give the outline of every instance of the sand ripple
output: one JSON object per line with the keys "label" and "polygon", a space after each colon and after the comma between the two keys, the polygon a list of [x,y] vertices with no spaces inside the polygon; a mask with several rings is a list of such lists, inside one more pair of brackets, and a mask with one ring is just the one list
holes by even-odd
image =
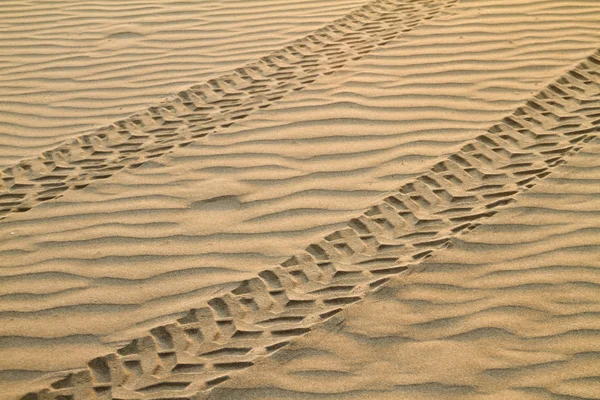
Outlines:
{"label": "sand ripple", "polygon": [[[428,169],[439,157],[455,151],[467,139],[473,138],[552,78],[589,53],[599,39],[599,5],[593,1],[463,1],[454,14],[428,23],[409,35],[235,125],[227,135],[213,136],[199,147],[193,145],[139,169],[122,172],[118,178],[60,198],[0,223],[0,258],[2,281],[0,298],[1,380],[20,394],[28,381],[45,373],[79,367],[91,358],[115,349],[112,342],[134,337],[149,327],[172,321],[186,310],[264,268],[280,262],[357,214],[404,180]],[[50,14],[37,5],[15,22],[40,27],[30,39],[19,39],[25,54],[36,48],[39,60],[28,64],[4,60],[1,82],[9,99],[0,112],[6,165],[79,133],[122,117],[168,94],[240,65],[316,28],[363,2],[306,2],[307,8],[271,1],[258,4],[274,22],[266,25],[246,2],[207,3],[207,8],[194,8],[182,1],[171,6],[118,3],[65,4],[67,14]],[[567,347],[594,337],[594,268],[588,242],[596,227],[573,227],[582,215],[596,216],[586,197],[597,188],[590,180],[595,171],[581,167],[572,196],[565,200],[560,184],[529,195],[530,205],[514,216],[520,223],[488,226],[484,243],[455,250],[454,268],[470,260],[479,264],[485,251],[498,263],[507,247],[520,256],[510,264],[519,274],[490,267],[489,276],[477,278],[477,284],[495,287],[501,280],[544,290],[569,276],[579,276],[577,290],[592,305],[563,345]],[[488,334],[528,336],[529,312],[540,321],[563,304],[585,300],[576,296],[547,304],[504,305],[481,300],[498,294],[471,288],[449,268],[443,278],[418,293],[451,302],[447,309],[455,310],[457,298],[489,309],[483,315],[515,322],[522,313],[528,316],[517,326],[499,323],[486,328],[487,317],[477,321],[474,307],[438,325],[454,327],[451,335]],[[75,47],[77,35],[63,38],[84,20],[104,14],[112,21],[82,33],[84,47]],[[439,393],[440,388],[469,392],[474,383],[417,381],[424,393]],[[555,338],[574,321],[561,317],[548,324],[537,322],[535,334]],[[437,318],[415,321],[414,332],[442,341],[446,330],[435,325]],[[560,379],[563,395],[567,387],[591,387],[589,376]],[[80,78],[44,80],[71,64]],[[159,9],[169,20],[160,34],[151,26]],[[138,15],[144,22],[142,30],[116,24]],[[517,393],[524,398],[551,398],[536,388]],[[249,23],[231,22],[231,9],[241,9]],[[93,53],[70,59],[63,54],[79,50]],[[582,358],[595,357],[589,345],[582,345]],[[569,350],[559,356],[549,350],[548,363],[576,350]],[[292,398],[293,392],[274,392],[274,398]],[[502,283],[505,293],[523,293],[510,285]],[[109,54],[108,62],[97,62],[93,54]],[[528,269],[519,271],[521,257],[529,261]],[[524,235],[518,246],[512,241],[519,232]],[[269,392],[262,389],[255,395],[268,399]],[[17,3],[11,16],[24,13]],[[415,306],[428,303],[417,295]],[[22,29],[3,22],[3,29]],[[398,390],[412,390],[405,381]],[[224,27],[211,33],[216,23]],[[548,209],[539,209],[541,199]]]}

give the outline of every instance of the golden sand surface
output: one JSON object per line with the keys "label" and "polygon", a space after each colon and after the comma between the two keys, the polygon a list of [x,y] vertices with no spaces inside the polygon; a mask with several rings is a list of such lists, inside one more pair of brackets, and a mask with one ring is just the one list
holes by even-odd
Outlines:
{"label": "golden sand surface", "polygon": [[513,0],[317,0],[123,1],[13,1],[0,4],[0,235],[0,399],[55,399],[587,399],[600,398],[597,231],[600,106],[600,5],[597,1]]}

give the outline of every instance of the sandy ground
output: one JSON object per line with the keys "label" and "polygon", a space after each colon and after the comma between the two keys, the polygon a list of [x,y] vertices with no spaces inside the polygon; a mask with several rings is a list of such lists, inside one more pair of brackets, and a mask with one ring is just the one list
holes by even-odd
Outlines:
{"label": "sandy ground", "polygon": [[[64,190],[59,197],[12,207],[0,222],[0,372],[3,398],[12,399],[46,387],[69,370],[78,371],[91,360],[115,351],[130,340],[150,336],[165,349],[149,373],[136,357],[148,343],[126,355],[129,370],[163,378],[179,366],[187,380],[157,384],[152,378],[114,383],[139,392],[140,398],[167,398],[193,382],[232,377],[211,391],[210,398],[390,398],[570,399],[599,397],[597,271],[597,143],[591,141],[532,189],[513,197],[516,202],[429,258],[374,293],[346,307],[323,326],[297,327],[291,345],[249,367],[231,354],[211,365],[205,379],[197,361],[171,361],[168,349],[175,334],[153,328],[171,324],[192,308],[198,308],[315,243],[462,148],[595,51],[600,41],[600,4],[594,1],[506,1],[462,0],[443,9],[417,10],[406,31],[339,66],[329,60],[312,81],[276,76],[291,85],[286,95],[269,97],[268,107],[257,109],[206,137],[197,138],[159,157],[147,157],[79,190]],[[47,149],[131,115],[189,87],[220,76],[279,49],[363,5],[365,1],[226,1],[202,2],[53,2],[3,2],[0,18],[2,100],[0,104],[0,164],[12,175],[19,160],[38,157]],[[116,388],[110,394],[102,376],[110,367],[91,367],[96,390],[76,392],[75,398],[120,398]],[[51,396],[68,395],[74,379],[53,387]],[[226,345],[224,330],[210,340],[212,351]],[[222,330],[230,315],[211,302]]]}
{"label": "sandy ground", "polygon": [[280,351],[247,374],[242,374],[212,392],[210,399],[574,399],[591,399],[600,397],[600,321],[599,214],[600,140],[571,159],[544,182],[519,198],[517,205],[488,221],[474,232],[455,241],[452,247],[425,261],[416,273],[396,279],[364,302],[348,308],[327,326],[300,339],[288,349]]}

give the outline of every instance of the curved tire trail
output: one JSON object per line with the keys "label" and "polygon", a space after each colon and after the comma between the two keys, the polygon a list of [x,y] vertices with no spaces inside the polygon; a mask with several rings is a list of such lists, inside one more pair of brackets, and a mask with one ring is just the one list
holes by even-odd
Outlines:
{"label": "curved tire trail", "polygon": [[293,91],[301,90],[320,76],[330,74],[351,60],[357,60],[374,49],[411,30],[416,26],[442,13],[444,9],[456,4],[459,0],[375,0],[326,26],[280,50],[238,69],[234,72],[193,87],[160,104],[89,134],[75,138],[33,159],[25,160],[0,172],[0,220],[14,212],[23,212],[40,203],[59,197],[69,190],[83,188],[97,180],[106,179],[125,168],[134,168],[205,136],[224,131],[236,122],[261,109],[266,108]]}
{"label": "curved tire trail", "polygon": [[135,340],[111,354],[89,361],[87,368],[52,384],[51,388],[26,395],[25,400],[104,399],[192,399],[199,393],[227,380],[232,373],[249,368],[258,360],[288,345],[294,337],[306,334],[350,304],[360,301],[364,296],[387,282],[392,276],[406,272],[436,251],[451,245],[452,238],[475,229],[484,219],[493,216],[501,208],[515,201],[515,196],[531,188],[551,173],[552,169],[566,162],[566,157],[578,151],[600,131],[600,50],[543,90],[510,115],[426,173],[408,183],[341,229],[332,233],[276,267],[259,272],[258,277],[243,282],[230,293],[211,299],[205,308],[191,310],[176,322],[150,330],[147,336]]}

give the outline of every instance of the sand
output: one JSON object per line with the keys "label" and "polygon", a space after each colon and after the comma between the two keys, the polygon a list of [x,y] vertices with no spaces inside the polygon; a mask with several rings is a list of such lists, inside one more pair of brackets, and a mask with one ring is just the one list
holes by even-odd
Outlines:
{"label": "sand", "polygon": [[[4,219],[0,220],[0,379],[5,399],[48,388],[40,398],[206,398],[599,398],[597,350],[598,334],[595,240],[598,144],[592,138],[597,123],[598,64],[577,64],[596,51],[600,37],[600,5],[593,1],[469,1],[451,2],[376,2],[376,7],[399,7],[394,13],[409,19],[385,21],[390,36],[354,45],[352,37],[329,53],[307,52],[302,69],[271,59],[262,62],[272,70],[259,74],[266,88],[244,89],[229,73],[298,40],[365,4],[361,1],[254,2],[158,3],[60,3],[52,15],[40,3],[8,5],[0,26],[13,52],[3,57],[0,80],[8,100],[0,106],[2,145]],[[202,129],[213,122],[155,109],[163,128],[171,118],[174,129],[142,136],[152,125],[132,127],[127,116],[160,102],[163,98],[214,78],[212,93],[229,93],[239,104],[218,103],[220,122],[208,133]],[[480,172],[444,180],[444,190],[455,194],[488,181],[499,186],[464,204],[450,197],[423,191],[421,176],[444,159],[455,163],[458,154]],[[526,129],[519,145],[473,140],[485,133],[490,140],[509,129]],[[542,89],[551,111],[518,111]],[[103,149],[134,149],[137,142],[143,150],[126,159],[102,154]],[[354,235],[346,224],[365,212],[378,229],[352,224]],[[485,157],[467,156],[469,143],[483,146]],[[12,42],[26,26],[32,32],[19,48]],[[392,194],[413,203],[403,215]],[[508,159],[494,147],[529,154]],[[566,102],[566,111],[549,101]],[[173,95],[162,106],[178,103]]]}
{"label": "sand", "polygon": [[427,260],[412,274],[397,278],[361,303],[346,309],[320,329],[297,340],[288,348],[217,388],[207,399],[562,399],[590,399],[599,397],[600,352],[599,329],[600,295],[598,189],[600,140],[572,158],[544,181],[519,198],[515,205],[483,223],[476,231],[452,241],[452,247]]}

